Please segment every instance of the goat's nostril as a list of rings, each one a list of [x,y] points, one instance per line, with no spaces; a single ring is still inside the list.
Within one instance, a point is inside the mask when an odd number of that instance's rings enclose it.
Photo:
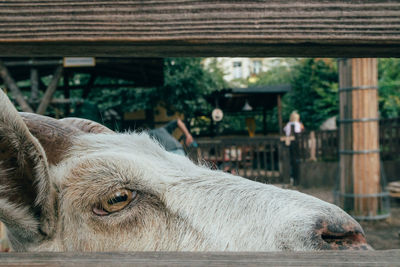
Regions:
[[[349,232],[347,233],[341,234],[337,233],[333,233],[327,232],[329,233],[322,233],[321,237],[323,241],[329,244],[346,245],[352,245],[361,243],[365,243],[365,237],[360,233]]]
[[[368,250],[373,249],[367,243],[363,232],[361,228],[357,225],[352,223],[344,225],[335,225],[324,223],[320,223],[322,224],[318,224],[316,231],[320,241],[320,249],[345,250],[350,250],[348,249],[357,250]]]

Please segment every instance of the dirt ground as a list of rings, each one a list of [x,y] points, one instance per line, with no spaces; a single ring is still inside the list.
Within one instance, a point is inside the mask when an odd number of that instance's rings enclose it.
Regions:
[[[385,220],[367,221],[361,221],[360,223],[364,230],[366,234],[367,241],[374,249],[379,250],[396,249],[400,249],[400,199],[391,199],[391,217]],[[333,196],[332,189],[310,189],[294,188],[304,193],[309,194],[328,202],[333,203]]]

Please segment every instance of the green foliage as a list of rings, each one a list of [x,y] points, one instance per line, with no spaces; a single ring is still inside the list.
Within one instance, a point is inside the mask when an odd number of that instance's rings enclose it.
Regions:
[[[225,81],[224,77],[226,74],[223,69],[221,69],[218,63],[217,58],[212,58],[208,64],[206,68],[207,74],[211,81],[210,82],[211,85],[214,86],[214,90],[220,90],[229,87],[229,85],[227,81]]]
[[[124,87],[118,88],[109,88],[92,90],[86,102],[91,102],[98,108],[100,113],[104,114],[111,110],[115,111],[121,119],[124,112],[129,112],[141,110],[153,109],[160,104],[166,108],[168,113],[181,112],[189,119],[195,117],[197,114],[212,110],[203,96],[216,88],[223,85],[223,79],[220,79],[220,70],[215,68],[214,72],[204,70],[200,58],[169,58],[164,60],[164,85],[157,88],[128,88]],[[127,84],[127,81],[121,80],[113,80],[105,78],[101,81],[97,80],[96,82],[111,84]],[[89,110],[81,110],[79,113],[83,115],[89,112]],[[106,123],[107,119],[102,118]],[[82,106],[81,109],[86,108]]]
[[[337,63],[332,59],[302,59],[291,63],[291,68],[285,69],[278,65],[266,73],[262,74],[266,78],[260,78],[257,84],[261,84],[265,82],[272,84],[279,83],[284,80],[278,77],[288,77],[292,86],[292,91],[285,96],[282,103],[283,117],[286,122],[289,118],[289,114],[295,109],[300,113],[301,118],[307,129],[317,129],[326,119],[339,114]],[[400,116],[400,59],[394,58],[388,58],[386,59],[379,59],[378,69],[379,73],[379,107],[381,118],[391,118]],[[277,112],[275,108],[273,111],[267,113],[267,120],[269,125],[277,125],[276,118]],[[277,78],[271,77],[275,74]]]
[[[152,106],[152,99],[151,95],[156,91],[152,88],[148,89],[139,88],[135,89],[122,87],[117,89],[108,89],[108,88],[96,90],[92,90],[89,96],[89,100],[97,105],[100,112],[104,112],[108,110],[112,109],[116,111],[120,114],[133,111],[146,109]]]
[[[305,127],[309,129],[317,129],[323,121],[330,117],[338,114],[339,107],[338,96],[338,80],[337,65],[335,61],[330,59],[302,59],[293,67],[291,84],[293,89],[283,98],[283,106],[284,118],[288,119],[290,114],[293,110],[297,110]]]
[[[168,112],[179,112],[184,114],[186,118],[193,118],[196,114],[200,114],[211,110],[210,106],[206,101],[203,96],[216,89],[218,83],[222,84],[222,82],[217,75],[205,70],[202,64],[200,58],[171,58],[165,59],[164,82],[164,86],[157,88],[157,93],[156,102],[160,103],[166,107]]]
[[[255,83],[250,83],[249,86],[266,85],[272,85],[287,84],[291,79],[291,73],[290,68],[289,70],[287,66],[277,66],[265,72],[261,73]]]
[[[396,58],[386,58],[384,59],[379,59],[378,63],[379,79],[379,104],[380,116],[383,118],[392,118],[400,116],[400,59]]]
[[[218,66],[216,59],[212,59],[205,71],[200,58],[170,58],[165,60],[165,84],[159,88],[141,89],[128,88],[93,90],[89,98],[99,109],[99,113],[103,114],[109,110],[116,110],[121,116],[125,112],[153,108],[159,103],[165,106],[169,112],[182,112],[188,119],[193,118],[192,123],[195,129],[202,124],[201,131],[208,130],[209,121],[205,122],[204,117],[198,117],[199,114],[209,114],[213,108],[204,99],[204,95],[212,91],[228,87],[228,83],[223,80],[224,72]],[[282,102],[283,118],[286,122],[291,112],[296,109],[300,114],[302,121],[307,129],[317,129],[323,121],[338,114],[339,105],[338,100],[338,77],[336,60],[331,59],[276,59],[271,68],[266,72],[260,73],[254,83],[246,82],[248,86],[267,85],[272,85],[288,83],[292,84],[292,91],[285,95]],[[381,115],[383,118],[400,116],[400,59],[379,59],[379,103]],[[234,117],[226,115],[224,120],[215,126],[216,132],[224,133],[227,129],[233,132],[246,131],[244,117]],[[278,131],[277,110],[276,108],[267,112],[267,123],[268,131]],[[88,107],[82,106],[81,114],[87,116],[95,113]],[[257,118],[257,131],[261,132],[262,120]],[[81,77],[81,83],[85,84],[86,77]],[[127,83],[121,80],[113,83]],[[106,83],[112,83],[112,81],[100,81]]]
[[[283,120],[288,122],[290,113],[294,110],[298,111],[305,126],[309,130],[318,128],[322,122],[329,118],[338,114],[339,107],[338,98],[338,79],[337,66],[335,61],[331,59],[274,59],[268,71],[258,74],[253,84],[248,81],[248,86],[274,85],[283,84],[291,84],[292,90],[283,97],[282,106]],[[279,132],[277,109],[276,107],[266,113],[268,133],[272,131]],[[257,126],[263,125],[261,121],[258,121]],[[239,126],[243,129],[243,124]],[[261,128],[256,128],[260,132]]]
[[[256,133],[262,133],[264,129],[263,128],[263,118],[261,114],[250,113],[248,114],[244,113],[236,114],[231,114],[227,113],[229,114],[225,114],[223,120],[215,124],[215,133],[220,135],[225,134],[230,135],[248,133],[246,122],[246,118],[254,118],[256,123]],[[268,129],[269,131],[272,129]]]
[[[299,60],[292,58],[279,58],[275,59],[271,59],[272,61],[271,63],[272,67],[268,71],[259,73],[255,82],[253,83],[249,82],[248,86],[274,85],[286,84],[290,83],[293,77],[291,76],[293,75],[291,70],[293,66],[297,64]]]
[[[156,91],[152,88],[137,88],[125,87],[123,86],[132,83],[121,79],[115,79],[104,77],[100,79],[96,79],[96,83],[101,84],[118,84],[122,86],[119,88],[97,88],[90,91],[90,93],[83,103],[75,102],[72,103],[71,116],[81,117],[99,122],[113,129],[120,129],[124,113],[151,108],[153,106],[151,103],[152,99],[151,95]],[[88,78],[87,76],[78,74],[73,77],[74,84],[82,84],[84,87],[87,82]],[[71,92],[71,99],[77,99],[81,98],[82,90],[76,90]]]
[[[107,124],[107,114],[114,113],[114,122],[122,119],[123,113],[132,111],[154,109],[158,104],[162,104],[170,113],[177,112],[183,113],[187,119],[191,120],[193,126],[203,130],[207,130],[210,122],[208,116],[201,116],[210,114],[213,107],[204,99],[204,95],[209,94],[211,91],[229,87],[228,83],[223,79],[225,72],[219,68],[216,58],[211,60],[205,69],[200,58],[166,58],[164,62],[164,85],[157,88],[127,88],[129,87],[99,89],[93,90],[83,104],[72,102],[71,107],[74,115],[91,119]],[[338,77],[336,60],[331,59],[273,59],[270,69],[257,75],[256,79],[236,81],[249,86],[286,84],[290,83],[292,87],[291,91],[283,97],[282,105],[283,117],[284,122],[289,119],[289,115],[294,109],[300,113],[302,121],[308,130],[317,129],[323,121],[338,114],[339,105],[338,100]],[[400,59],[394,58],[387,58],[378,60],[379,82],[379,104],[380,114],[382,118],[400,117]],[[245,132],[245,124],[244,117],[235,118],[226,114],[224,120],[216,125],[216,132],[223,132],[226,128],[234,132],[240,131]],[[82,91],[90,77],[85,74],[77,74],[70,79],[74,85],[82,85],[82,89],[71,91],[71,99],[81,99]],[[268,131],[278,131],[277,110],[276,108],[267,112],[267,125]],[[118,79],[103,78],[95,83],[114,84],[132,84],[132,82]],[[48,115],[61,116],[64,109],[51,105],[47,111]],[[259,115],[256,120],[259,133],[262,129],[262,121]],[[30,86],[30,80],[17,82],[19,86]],[[51,76],[41,78],[45,85],[50,82]],[[57,91],[55,97],[61,97],[63,91]],[[24,92],[28,99],[29,94]]]

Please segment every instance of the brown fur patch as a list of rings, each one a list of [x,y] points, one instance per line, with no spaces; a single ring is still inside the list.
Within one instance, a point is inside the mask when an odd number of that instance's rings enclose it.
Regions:
[[[77,134],[81,134],[82,132],[74,128],[55,119],[48,117],[30,113],[21,113],[20,114],[22,117],[29,130],[39,141],[44,149],[46,153],[49,164],[56,164],[62,160],[67,151],[72,145],[72,137]]]

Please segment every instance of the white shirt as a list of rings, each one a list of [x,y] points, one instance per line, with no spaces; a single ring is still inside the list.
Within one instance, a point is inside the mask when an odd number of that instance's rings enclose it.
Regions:
[[[299,122],[288,122],[284,128],[283,130],[285,131],[286,136],[290,136],[291,134],[291,126],[294,125],[294,129],[295,133],[300,133],[301,131],[301,123]]]

